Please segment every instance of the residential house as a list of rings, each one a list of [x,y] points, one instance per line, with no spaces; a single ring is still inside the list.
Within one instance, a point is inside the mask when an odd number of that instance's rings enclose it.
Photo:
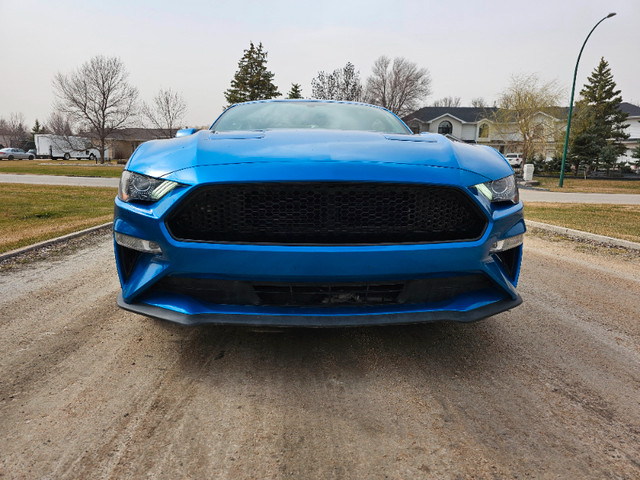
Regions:
[[[427,132],[446,134],[465,142],[489,145],[504,154],[521,151],[521,138],[514,125],[498,126],[491,120],[496,111],[496,107],[481,108],[469,107],[424,107],[409,115],[403,119],[414,133]],[[557,152],[558,142],[563,142],[568,108],[557,108],[554,115],[540,112],[536,115],[534,123],[540,129],[546,133],[537,137],[545,139],[539,143],[538,150],[544,153],[545,157],[550,158]],[[630,138],[623,143],[627,146],[627,154],[618,160],[622,162],[636,162],[631,157],[631,152],[638,144],[640,137],[640,107],[624,101],[619,108],[630,115],[627,121]]]
[[[640,139],[640,106],[625,102],[623,102],[620,109],[629,115],[626,122],[629,126],[625,131],[631,136],[623,142],[627,149],[626,153],[618,160],[627,163],[633,164],[639,160],[632,157],[633,150],[638,146]]]
[[[514,123],[497,124],[492,119],[498,111],[496,107],[479,108],[473,107],[425,107],[403,118],[414,133],[424,132],[439,133],[469,143],[476,143],[490,146],[504,154],[523,151],[521,137]],[[559,109],[558,117],[539,111],[535,116],[533,122],[536,126],[537,150],[548,158],[552,157],[556,150],[558,133],[562,131],[567,119],[562,117],[563,109]]]
[[[140,128],[125,128],[110,135],[107,139],[107,151],[105,155],[107,159],[128,159],[139,145],[147,141],[162,138],[164,135],[162,129]]]

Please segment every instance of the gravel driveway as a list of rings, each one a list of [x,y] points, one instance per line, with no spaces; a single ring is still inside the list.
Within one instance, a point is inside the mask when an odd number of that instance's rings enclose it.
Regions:
[[[436,479],[499,478],[640,479],[640,271],[638,258],[578,250],[571,244],[528,235],[520,290],[525,302],[520,308],[471,325],[433,324],[397,327],[262,332],[238,328],[184,328],[134,315],[114,306],[118,289],[109,236],[101,236],[69,255],[16,267],[0,273],[0,478],[106,478],[121,479],[166,478]]]

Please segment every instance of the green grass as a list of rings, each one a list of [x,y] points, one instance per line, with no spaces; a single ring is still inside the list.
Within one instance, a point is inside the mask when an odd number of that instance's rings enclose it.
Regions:
[[[579,177],[565,176],[563,182],[563,188],[558,187],[559,178],[541,177],[534,177],[534,180],[540,181],[540,187],[556,192],[604,193],[613,193],[640,194],[640,180],[604,180],[586,179]]]
[[[617,238],[636,242],[640,242],[640,205],[579,204],[528,202],[524,205],[525,220],[531,220]]]
[[[11,184],[0,184],[0,253],[105,223],[112,220],[114,197],[118,191],[114,188],[76,187],[37,185]]]
[[[78,176],[89,177],[113,177],[117,178],[121,175],[124,165],[101,165],[89,160],[54,161],[43,159],[36,160],[22,160],[0,161],[0,173],[8,173],[50,175]]]

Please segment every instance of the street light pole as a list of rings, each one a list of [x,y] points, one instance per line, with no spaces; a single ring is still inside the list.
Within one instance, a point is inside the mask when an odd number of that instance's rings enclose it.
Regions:
[[[587,36],[580,50],[575,67],[572,87],[566,132],[560,174],[559,187],[563,187],[563,182],[567,151],[570,132],[571,123],[574,98],[575,86],[579,62],[586,43],[593,32],[603,21],[616,15],[616,13],[612,12],[600,20],[591,30]]]

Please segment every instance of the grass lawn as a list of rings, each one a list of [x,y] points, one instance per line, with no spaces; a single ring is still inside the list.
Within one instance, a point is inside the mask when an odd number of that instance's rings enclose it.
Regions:
[[[118,189],[112,188],[77,187],[13,184],[0,184],[0,253],[108,222],[113,219],[113,203]]]
[[[559,178],[539,177],[534,177],[534,180],[540,181],[540,187],[556,192],[604,193],[640,194],[640,180],[604,180],[586,179],[569,175],[564,177],[563,184],[563,188],[558,187]]]
[[[45,159],[37,159],[35,160],[22,160],[0,161],[0,173],[18,173],[29,174],[52,175],[95,177],[120,177],[123,169],[124,165],[108,164],[96,164],[95,161],[87,160],[56,161]]]
[[[577,204],[528,202],[524,204],[525,220],[531,220],[617,238],[636,242],[640,242],[640,205]]]

